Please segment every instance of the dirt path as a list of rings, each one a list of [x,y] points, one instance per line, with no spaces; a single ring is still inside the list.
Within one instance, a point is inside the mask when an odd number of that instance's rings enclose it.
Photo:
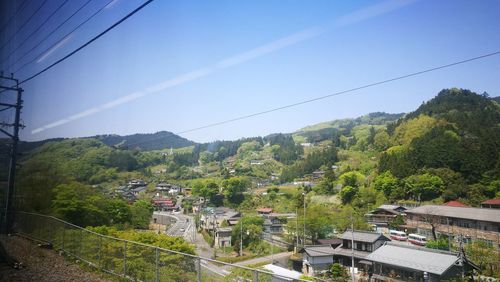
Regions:
[[[15,269],[11,266],[4,264],[0,264],[0,281],[40,281],[42,282],[57,281],[113,281],[102,277],[99,273],[86,270],[76,264],[72,263],[63,256],[51,249],[45,249],[40,247],[28,240],[15,236],[10,237],[2,235],[0,239],[1,242],[11,257],[24,265],[19,269]]]

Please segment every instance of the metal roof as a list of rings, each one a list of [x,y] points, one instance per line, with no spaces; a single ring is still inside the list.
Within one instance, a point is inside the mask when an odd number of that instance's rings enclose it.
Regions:
[[[334,249],[329,245],[320,245],[318,246],[306,246],[304,249],[304,250],[308,255],[312,257],[327,256],[332,256],[334,253]]]
[[[411,214],[424,214],[456,218],[467,219],[479,221],[486,221],[491,222],[500,223],[500,209],[475,208],[469,207],[455,207],[449,206],[429,205],[425,205],[412,209],[408,210],[404,213]]]
[[[354,257],[358,259],[362,259],[366,258],[369,253],[370,255],[370,252],[368,251],[362,251],[354,249],[354,251],[350,248],[343,248],[343,246],[341,245],[334,249],[334,255],[338,256],[351,257],[353,253],[354,255]]]
[[[393,210],[400,209],[398,208],[407,209],[403,207],[398,205],[393,205],[385,204],[380,206],[379,205],[378,209]]]
[[[372,232],[366,231],[357,231],[355,230],[351,236],[352,232],[352,231],[348,230],[342,234],[341,238],[345,240],[351,240],[353,236],[354,237],[354,241],[367,242],[372,243],[380,239],[381,239],[388,241],[391,240],[379,233]]]
[[[395,245],[389,243],[379,248],[367,256],[366,259],[371,261],[400,267],[410,269],[441,275],[457,262],[458,258],[457,254],[423,248],[400,245]]]

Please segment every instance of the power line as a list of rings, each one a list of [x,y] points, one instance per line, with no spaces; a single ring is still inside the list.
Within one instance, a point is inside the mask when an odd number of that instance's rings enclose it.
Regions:
[[[18,7],[11,17],[10,17],[5,25],[0,29],[0,33],[2,33],[8,26],[11,22],[17,15],[21,10],[25,8],[24,4],[27,3],[27,0],[24,0]]]
[[[38,57],[47,52],[61,42],[66,38],[78,30],[82,26],[93,18],[101,12],[107,6],[115,0],[109,0],[108,2],[78,25],[69,32],[64,35],[61,39],[50,46],[41,52],[37,55],[31,60],[27,62],[13,72],[16,73],[35,61],[36,61]],[[82,9],[93,0],[89,0],[77,10],[69,17],[51,32],[48,36],[43,39],[31,49],[23,54],[16,62],[11,65],[9,65],[8,69],[14,66],[19,62],[27,55],[31,53],[34,49],[38,47],[53,34],[63,25],[72,18]]]
[[[45,0],[42,3],[31,15],[21,26],[17,31],[13,33],[11,37],[7,40],[6,41],[4,45],[0,47],[0,51],[2,49],[21,31],[33,18],[41,9],[47,2],[47,0]]]
[[[145,7],[152,2],[154,1],[152,0],[148,0],[137,8],[118,21],[116,22],[105,30],[87,42],[57,61],[42,70],[31,76],[21,81],[19,84],[22,84],[31,80],[45,72],[75,54],[89,45],[123,22],[136,13]]]
[[[20,48],[37,32],[57,13],[69,0],[64,0],[46,19],[42,24],[41,24],[24,39],[18,46],[11,51],[5,59],[4,62],[8,60],[13,53],[14,53]]]
[[[312,99],[306,100],[291,104],[286,105],[268,110],[263,111],[235,118],[222,121],[191,129],[179,132],[174,134],[181,134],[195,131],[216,126],[244,119],[277,111],[301,105],[317,101],[352,92],[395,81],[419,75],[438,70],[469,62],[500,54],[500,50],[495,52],[491,53],[444,65],[439,66],[416,72],[380,81],[349,89],[318,97]]]
[[[46,36],[36,44],[29,50],[27,51],[12,64],[7,67],[7,69],[10,69],[23,59],[26,55],[31,54],[31,52],[37,48],[51,36],[57,31],[67,22],[71,19],[90,3],[93,0],[88,0],[88,1],[84,3],[74,12],[62,22],[55,28]],[[107,3],[103,8],[106,7]],[[39,55],[34,58],[36,59]],[[107,2],[110,3],[112,2]],[[35,60],[31,61],[32,62]]]
[[[341,95],[372,87],[407,78],[412,77],[442,69],[482,59],[500,54],[500,51],[493,52],[451,63],[430,68],[424,70],[411,73],[376,82],[367,84],[357,87],[314,98],[274,108],[267,110],[246,115],[198,127],[187,130],[177,132],[173,133],[177,135],[213,127],[245,119],[278,111],[321,100]],[[128,146],[134,146],[153,141],[163,139],[161,138],[155,138],[146,141],[129,144]]]

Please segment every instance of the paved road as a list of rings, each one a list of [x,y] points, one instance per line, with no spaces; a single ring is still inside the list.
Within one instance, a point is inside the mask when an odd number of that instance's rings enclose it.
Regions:
[[[168,228],[166,232],[167,235],[172,236],[182,237],[190,242],[194,242],[195,227],[193,218],[185,215],[180,212],[178,213],[167,212],[155,211],[153,214],[154,217],[158,218],[159,221],[162,222],[172,219],[176,222]]]

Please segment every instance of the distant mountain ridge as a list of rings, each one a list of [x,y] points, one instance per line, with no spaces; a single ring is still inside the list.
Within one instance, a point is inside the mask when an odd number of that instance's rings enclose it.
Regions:
[[[129,149],[133,149],[137,147],[143,150],[158,150],[172,148],[174,149],[179,148],[191,146],[197,144],[196,142],[187,139],[168,131],[161,131],[154,133],[150,134],[146,133],[141,133],[130,135],[121,136],[119,135],[100,135],[92,137],[99,140],[105,144],[109,146],[120,146],[125,147]]]
[[[87,138],[96,139],[109,146],[111,146],[129,149],[139,148],[146,151],[153,150],[157,150],[173,148],[174,149],[191,146],[197,144],[197,143],[167,131],[162,131],[154,133],[140,133],[129,135],[125,135],[123,136],[114,134],[104,135],[99,135],[86,137],[82,137],[79,139]],[[20,141],[20,152],[27,152],[37,148],[49,142],[55,142],[73,138],[53,138],[44,140],[31,142],[29,141]]]
[[[202,144],[192,141],[168,131],[161,131],[154,133],[140,133],[129,135],[108,134],[91,136],[82,138],[91,138],[99,140],[109,146],[127,149],[131,149],[138,148],[145,151],[167,149],[171,148],[175,149],[185,147]],[[362,124],[375,125],[382,125],[395,121],[404,116],[404,113],[393,114],[382,112],[375,112],[357,118],[339,119],[308,126],[286,135],[299,134],[303,135],[320,134],[331,134],[331,132],[341,128],[352,127]],[[43,145],[49,142],[55,142],[72,138],[53,138],[39,141],[20,141],[20,151],[25,152],[30,151]],[[266,137],[271,137],[280,133],[267,135]],[[206,143],[210,144],[218,141]]]

